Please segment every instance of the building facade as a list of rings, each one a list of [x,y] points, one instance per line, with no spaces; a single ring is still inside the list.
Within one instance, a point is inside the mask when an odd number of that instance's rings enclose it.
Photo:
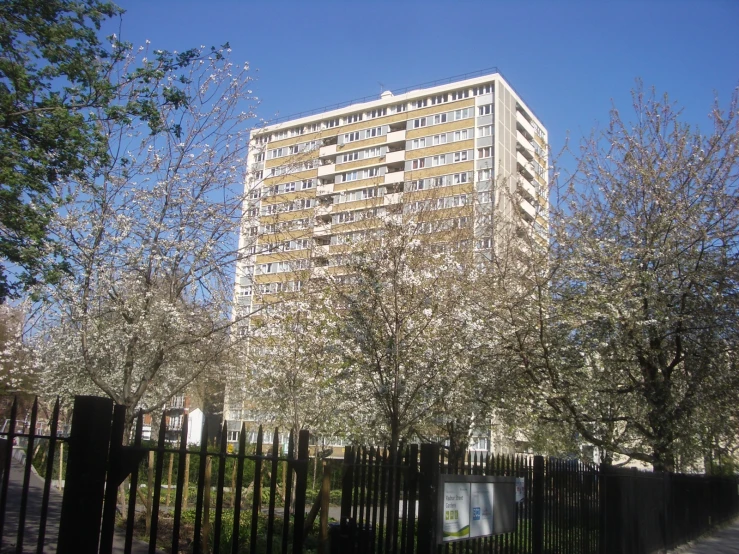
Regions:
[[[483,252],[495,246],[490,223],[492,218],[527,221],[546,240],[548,204],[547,134],[543,125],[498,72],[398,93],[386,91],[377,98],[273,124],[253,132],[248,160],[247,198],[244,208],[246,219],[239,245],[250,254],[237,266],[235,289],[237,311],[251,313],[275,295],[301,289],[307,271],[341,271],[341,256],[372,227],[374,218],[392,213],[422,210],[435,221],[434,231],[467,226],[475,239],[471,247]],[[238,429],[244,409],[230,393],[226,409],[230,428]]]

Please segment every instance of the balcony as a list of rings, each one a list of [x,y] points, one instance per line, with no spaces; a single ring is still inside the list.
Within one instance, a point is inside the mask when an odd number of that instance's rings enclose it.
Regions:
[[[332,204],[319,204],[316,208],[315,213],[316,218],[323,218],[331,215],[332,211]]]
[[[316,245],[313,249],[313,256],[316,257],[328,257],[329,253],[329,245]]]
[[[524,135],[528,139],[532,139],[535,135],[533,128],[526,118],[523,115],[520,111],[517,111],[516,114],[517,128],[522,131]]]
[[[319,197],[323,196],[332,195],[334,191],[334,183],[327,183],[325,184],[319,184],[316,188],[316,196]]]
[[[405,150],[400,150],[392,152],[388,152],[385,157],[385,161],[387,164],[403,162],[405,158]]]
[[[389,206],[387,205],[392,205],[400,203],[401,199],[402,193],[398,192],[399,193],[395,193],[385,194],[384,199],[384,205]]]
[[[533,149],[529,141],[519,130],[517,133],[517,151],[521,152],[526,159],[530,161],[533,160]]]
[[[516,155],[519,168],[519,170],[526,179],[530,181],[534,179],[533,171],[531,167],[530,163],[523,155],[519,150]]]
[[[337,150],[337,145],[335,144],[331,144],[333,145],[328,145],[320,147],[319,152],[319,157],[323,157],[335,155]]]
[[[314,226],[313,231],[313,236],[318,237],[327,236],[331,234],[331,223],[321,223]]]
[[[318,167],[318,177],[324,177],[332,174],[335,173],[335,163],[332,163],[328,164],[322,165]]]
[[[400,183],[404,182],[404,171],[396,171],[394,172],[386,173],[384,177],[385,177],[384,184],[388,185],[389,184],[393,184]]]
[[[404,128],[403,130],[393,131],[389,132],[386,136],[386,143],[393,143],[407,140],[406,139],[406,131]]]

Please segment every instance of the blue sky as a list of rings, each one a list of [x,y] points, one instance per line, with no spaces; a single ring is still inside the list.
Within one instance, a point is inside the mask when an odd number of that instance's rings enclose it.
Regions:
[[[391,90],[496,66],[547,127],[553,151],[559,151],[568,134],[575,143],[597,125],[606,126],[612,102],[624,115],[630,111],[630,91],[638,78],[683,106],[685,120],[708,128],[708,115],[715,93],[725,107],[739,79],[739,0],[550,1],[376,1],[312,2],[209,0],[117,0],[127,12],[123,17],[121,37],[138,45],[148,38],[156,49],[183,50],[194,46],[230,43],[235,61],[249,61],[258,79],[252,90],[263,100],[257,114],[265,120],[380,93],[380,83]]]

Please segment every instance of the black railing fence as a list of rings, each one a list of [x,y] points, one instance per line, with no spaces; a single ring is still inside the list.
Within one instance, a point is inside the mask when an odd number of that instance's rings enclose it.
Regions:
[[[28,415],[19,413],[15,402],[0,434],[0,552],[149,553],[284,554],[306,552],[353,554],[571,553],[576,554],[648,553],[679,546],[739,513],[739,482],[738,478],[654,473],[538,456],[496,456],[481,452],[468,453],[452,462],[438,444],[403,446],[396,450],[374,447],[346,447],[343,460],[326,461],[321,475],[313,468],[322,488],[306,501],[310,466],[321,460],[309,460],[309,432],[281,441],[279,430],[264,432],[260,426],[254,445],[245,441],[252,433],[242,426],[236,449],[227,446],[227,428],[209,440],[205,424],[199,446],[187,445],[189,421],[184,416],[177,441],[172,441],[163,413],[157,441],[143,441],[143,419],[140,415],[125,442],[125,410],[106,398],[76,397],[71,423],[60,422],[58,401],[47,424],[40,425],[38,401]],[[516,479],[515,528],[514,532],[438,545],[436,533],[438,485],[445,473]],[[318,511],[321,515],[319,527],[313,532]],[[329,515],[340,519],[336,524],[328,524]]]
[[[13,405],[0,454],[3,470],[0,503],[0,552],[110,553],[116,551],[143,553],[252,553],[283,554],[304,552],[308,443],[308,431],[301,431],[297,439],[290,434],[287,452],[281,453],[279,429],[271,433],[271,444],[263,440],[265,434],[260,426],[255,444],[246,444],[247,432],[242,428],[238,448],[229,453],[225,425],[218,437],[208,439],[207,425],[203,425],[200,446],[187,445],[188,421],[185,415],[178,442],[167,441],[166,412],[162,417],[157,441],[142,442],[143,416],[137,418],[131,445],[124,445],[125,409],[103,398],[79,397],[75,400],[70,437],[57,437],[59,414],[57,401],[48,435],[36,435],[37,403],[34,407],[27,433],[15,432],[17,404]],[[61,443],[68,444],[63,495],[51,489]],[[46,470],[38,477],[31,468],[38,444],[44,444]],[[14,442],[24,441],[26,456],[21,469],[13,458]]]

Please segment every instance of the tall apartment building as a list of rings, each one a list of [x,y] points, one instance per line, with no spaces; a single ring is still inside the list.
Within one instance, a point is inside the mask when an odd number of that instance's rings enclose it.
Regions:
[[[250,254],[237,268],[235,290],[238,308],[250,311],[274,294],[299,289],[307,269],[318,266],[340,266],[340,256],[368,227],[370,218],[395,211],[423,208],[433,212],[438,225],[472,227],[475,248],[484,251],[492,246],[491,217],[523,218],[545,236],[547,223],[547,134],[543,125],[498,72],[399,93],[383,92],[380,97],[269,125],[253,133],[249,157],[248,199],[244,208],[248,219],[240,243]],[[244,412],[227,415],[237,429]]]

